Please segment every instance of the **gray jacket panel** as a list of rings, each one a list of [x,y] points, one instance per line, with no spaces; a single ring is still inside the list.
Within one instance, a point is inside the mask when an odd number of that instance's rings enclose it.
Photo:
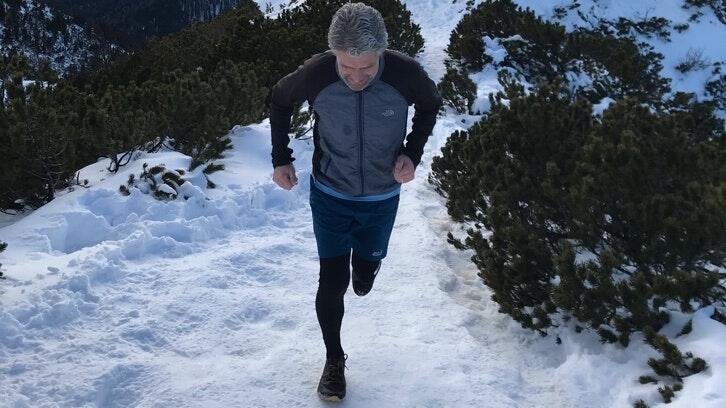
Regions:
[[[313,107],[318,119],[317,124],[318,128],[320,153],[320,167],[315,176],[325,184],[342,193],[355,196],[381,194],[397,189],[398,183],[394,180],[392,171],[397,157],[405,138],[408,110],[408,104],[404,97],[391,86],[376,79],[362,91],[354,92],[341,80],[330,85],[322,90],[313,103]]]

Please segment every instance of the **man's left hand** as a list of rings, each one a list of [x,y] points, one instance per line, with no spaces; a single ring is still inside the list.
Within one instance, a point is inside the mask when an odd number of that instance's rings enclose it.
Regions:
[[[394,167],[393,172],[394,178],[397,182],[402,184],[410,181],[414,179],[414,175],[415,169],[414,165],[412,161],[409,157],[404,154],[400,154],[397,159]]]

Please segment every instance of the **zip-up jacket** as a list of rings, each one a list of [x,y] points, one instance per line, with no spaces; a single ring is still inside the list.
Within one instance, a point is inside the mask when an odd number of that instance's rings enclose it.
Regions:
[[[314,55],[296,70],[280,80],[273,88],[270,103],[270,119],[272,143],[272,163],[275,167],[293,162],[292,150],[288,147],[291,117],[295,106],[307,101],[312,109],[314,118],[313,137],[315,149],[313,156],[313,177],[336,191],[351,196],[368,196],[389,193],[401,187],[393,176],[393,170],[398,154],[406,154],[417,167],[420,162],[424,146],[433,128],[442,100],[433,81],[413,58],[397,51],[387,50],[380,56],[378,72],[365,89],[357,92],[350,89],[338,74],[335,54],[330,51]],[[414,104],[415,113],[412,122],[412,131],[406,136],[408,108]]]

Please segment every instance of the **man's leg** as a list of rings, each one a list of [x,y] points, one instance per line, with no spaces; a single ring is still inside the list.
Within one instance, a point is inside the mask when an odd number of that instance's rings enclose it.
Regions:
[[[352,256],[352,268],[354,272],[353,277],[353,284],[354,292],[359,296],[364,296],[371,290],[375,278],[381,266],[382,260],[370,261],[360,257],[355,251]]]
[[[350,276],[350,253],[341,256],[326,258],[320,258],[320,273],[319,284],[315,302],[317,315],[326,348],[327,358],[341,358],[344,354],[341,344],[340,334],[344,309],[344,295],[349,284]]]
[[[311,176],[310,204],[313,217],[313,226],[318,249],[320,264],[319,284],[315,302],[317,315],[326,349],[326,360],[317,390],[319,398],[329,401],[340,401],[346,395],[345,366],[345,355],[342,348],[340,334],[344,308],[344,296],[350,280],[350,254],[351,250],[350,231],[356,222],[347,203],[317,190],[312,182]]]
[[[395,221],[399,202],[399,195],[379,202],[366,203],[366,206],[361,208],[356,217],[357,222],[352,232],[353,251],[352,256],[352,275],[354,292],[359,296],[364,296],[370,291],[381,266],[382,259],[386,257],[389,241]]]
[[[350,279],[350,255],[351,251],[350,232],[355,222],[350,209],[344,201],[327,195],[317,189],[311,179],[310,196],[310,204],[313,217],[313,227],[317,245],[320,263],[319,282],[316,298],[316,311],[328,356],[340,357],[344,354],[340,342],[340,331],[344,310],[343,297],[347,289]]]

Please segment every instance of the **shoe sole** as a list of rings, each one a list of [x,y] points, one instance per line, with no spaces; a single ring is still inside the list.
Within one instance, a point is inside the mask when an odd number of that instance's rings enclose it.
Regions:
[[[328,396],[320,393],[318,393],[319,398],[324,401],[331,402],[342,402],[342,398],[337,396],[333,395]]]
[[[360,292],[354,289],[354,292],[357,296],[362,297],[366,295],[371,291],[369,290],[364,292]]]

